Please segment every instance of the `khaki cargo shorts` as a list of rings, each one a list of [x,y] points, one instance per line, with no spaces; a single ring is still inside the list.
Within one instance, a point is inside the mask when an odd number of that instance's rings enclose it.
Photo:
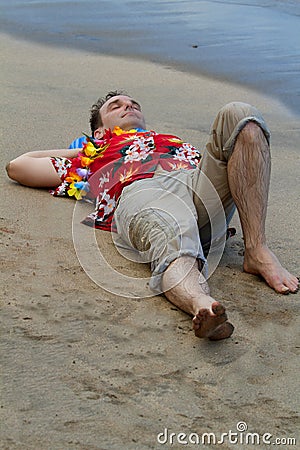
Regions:
[[[238,134],[249,121],[259,124],[269,144],[270,134],[262,116],[256,108],[244,103],[234,102],[223,107],[219,112],[212,126],[208,143],[199,167],[194,170],[180,170],[173,172],[167,172],[158,168],[153,178],[136,181],[123,189],[114,216],[117,228],[117,234],[115,241],[118,247],[132,251],[130,259],[140,262],[150,263],[152,275],[149,285],[153,291],[160,292],[161,276],[171,262],[181,256],[188,255],[198,260],[205,276],[207,276],[207,256],[209,252],[223,251],[225,244],[227,227],[235,211],[235,206],[229,190],[227,174],[227,164],[233,150]]]

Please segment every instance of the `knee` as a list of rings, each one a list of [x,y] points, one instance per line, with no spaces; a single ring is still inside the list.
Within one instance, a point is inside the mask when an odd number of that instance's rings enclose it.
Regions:
[[[180,235],[179,225],[176,220],[168,213],[164,213],[160,210],[157,210],[150,207],[143,210],[136,214],[129,224],[128,234],[131,245],[139,251],[143,252],[152,251],[153,247],[160,248],[167,246],[169,241],[170,242],[177,237],[175,236]]]
[[[241,120],[246,117],[252,116],[257,114],[257,109],[255,108],[251,105],[247,103],[235,101],[226,104],[220,109],[219,114],[221,114],[226,120],[230,120],[230,122],[238,123]]]
[[[261,113],[258,109],[251,105],[246,103],[240,102],[232,102],[225,105],[220,111],[223,116],[223,124],[232,128],[232,129],[236,129],[237,133],[243,133],[248,140],[255,141],[259,138],[266,138],[268,144],[270,137],[270,133]]]
[[[236,101],[231,101],[233,102],[229,102],[222,107],[221,110],[226,112],[237,111],[252,108],[252,105],[249,104],[244,102]]]
[[[240,136],[239,134],[238,138],[245,143],[250,144],[268,144],[267,140],[264,133],[259,124],[254,121],[250,121],[245,124],[245,125],[241,131],[240,132]]]

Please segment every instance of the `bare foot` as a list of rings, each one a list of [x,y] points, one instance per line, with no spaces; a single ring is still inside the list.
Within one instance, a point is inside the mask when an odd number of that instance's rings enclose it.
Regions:
[[[198,269],[198,263],[191,257],[183,256],[172,262],[164,273],[162,281],[162,286],[164,293],[168,300],[187,313],[193,316],[193,328],[197,337],[206,338],[215,340],[227,338],[232,334],[234,328],[227,320],[225,309],[222,305],[209,295],[209,288],[206,280],[200,273]]]
[[[282,266],[275,255],[269,250],[267,246],[262,246],[251,250],[245,249],[244,262],[243,266],[245,271],[249,273],[262,276],[270,287],[274,289],[276,292],[284,294],[293,293],[297,293],[299,286],[299,280],[285,269]]]
[[[230,337],[234,329],[233,325],[227,321],[227,316],[224,307],[220,303],[216,301],[212,303],[211,308],[200,308],[198,312],[193,319],[193,328],[197,337],[202,338],[206,337],[212,340],[217,340],[224,339]]]

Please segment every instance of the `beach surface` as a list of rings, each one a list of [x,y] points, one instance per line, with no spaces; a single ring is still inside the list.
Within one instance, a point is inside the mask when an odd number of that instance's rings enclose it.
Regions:
[[[19,0],[0,0],[0,30],[19,38],[61,47],[69,47],[107,55],[132,57],[168,65],[178,69],[241,84],[276,98],[282,102],[300,117],[300,59],[299,46],[300,34],[300,0],[200,0],[141,0],[111,1],[99,0],[45,0],[41,1]]]
[[[240,444],[235,445],[225,437],[219,448],[270,448],[262,440],[263,434],[270,433],[269,442],[299,439],[299,294],[284,296],[275,293],[256,277],[242,272],[243,239],[237,216],[232,220],[238,234],[228,242],[221,262],[210,278],[212,295],[224,303],[236,330],[231,338],[218,343],[196,339],[191,327],[191,318],[171,305],[163,296],[137,297],[134,283],[126,296],[117,296],[119,286],[105,274],[97,284],[89,278],[76,255],[72,238],[74,203],[71,199],[54,198],[46,191],[22,187],[7,178],[4,168],[8,161],[26,151],[67,147],[73,139],[88,131],[88,110],[98,97],[115,88],[124,89],[142,103],[149,128],[178,135],[203,150],[211,123],[218,109],[227,102],[237,100],[253,103],[262,111],[271,129],[273,165],[267,224],[268,242],[283,264],[292,272],[299,276],[300,247],[299,242],[299,149],[300,135],[299,120],[277,101],[240,86],[174,70],[168,66],[68,49],[53,48],[1,35],[1,211],[0,224],[1,246],[1,357],[2,361],[0,422],[1,430],[1,450],[61,450],[195,448],[196,434],[211,433],[220,441],[222,433],[237,432]],[[149,277],[148,268],[124,259],[116,252],[109,232],[96,231],[100,252],[115,270],[130,277]],[[243,445],[246,432],[258,434],[259,446]],[[284,448],[297,448],[291,445],[275,445]],[[201,448],[213,448],[206,442]]]

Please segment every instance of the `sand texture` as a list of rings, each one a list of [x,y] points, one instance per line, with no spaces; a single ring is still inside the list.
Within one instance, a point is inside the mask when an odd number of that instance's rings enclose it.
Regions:
[[[249,432],[273,434],[273,438],[299,438],[299,294],[284,296],[275,293],[256,277],[242,272],[243,239],[237,216],[233,221],[239,232],[229,241],[220,265],[210,279],[212,295],[224,303],[236,328],[231,339],[217,343],[195,338],[189,317],[174,307],[162,296],[133,298],[134,286],[127,296],[120,297],[113,293],[118,286],[111,286],[113,292],[102,289],[87,276],[77,259],[72,240],[72,220],[74,201],[67,199],[54,198],[46,191],[21,187],[7,178],[4,167],[9,160],[26,151],[67,147],[72,140],[88,129],[88,110],[95,99],[114,88],[125,89],[142,103],[149,127],[158,131],[177,134],[200,148],[204,147],[210,124],[217,110],[227,101],[240,100],[255,104],[263,113],[272,131],[273,166],[267,225],[269,245],[290,271],[299,276],[300,247],[299,242],[299,148],[300,136],[299,121],[277,102],[242,87],[174,70],[170,67],[141,62],[37,45],[2,35],[1,40],[1,212],[0,216],[1,256],[1,407],[0,412],[1,450],[94,450],[136,450],[188,447],[179,443],[162,445],[157,442],[157,435],[167,427],[170,433],[214,433],[218,436],[230,430],[236,431],[236,424],[241,421],[247,422]],[[132,276],[149,276],[148,268],[125,260],[116,254],[112,261],[116,269]],[[109,233],[98,231],[97,238],[103,255],[114,255],[114,247]],[[225,440],[222,449],[255,447],[232,444]],[[254,448],[271,448],[262,443]],[[200,448],[214,448],[203,444]]]

